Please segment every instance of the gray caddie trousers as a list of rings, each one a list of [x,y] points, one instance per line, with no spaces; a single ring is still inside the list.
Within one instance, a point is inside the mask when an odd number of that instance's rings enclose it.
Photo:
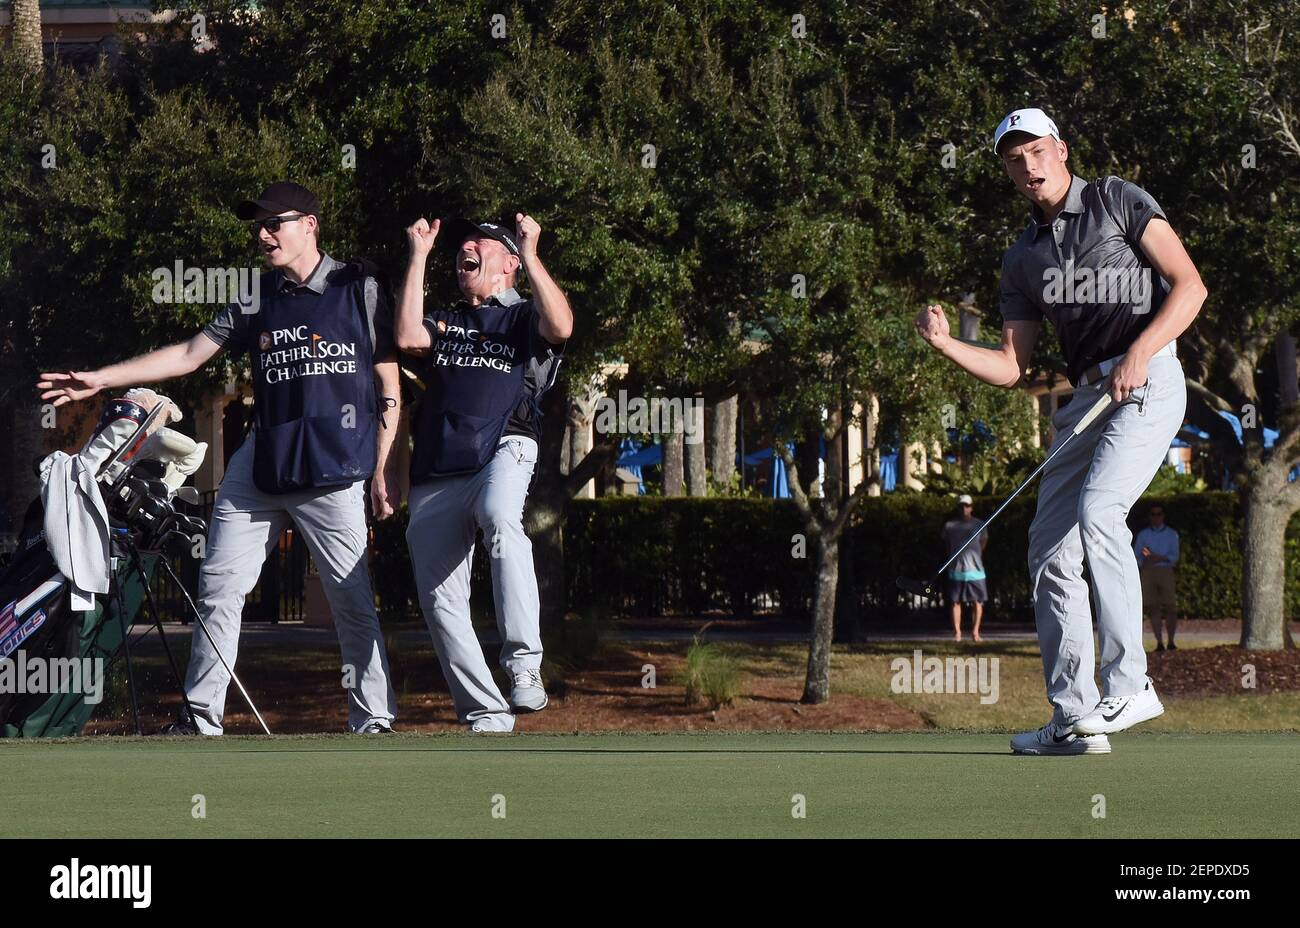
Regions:
[[[508,702],[494,681],[470,618],[470,579],[476,531],[480,527],[489,550],[498,629],[503,643],[499,664],[510,674],[540,669],[543,651],[540,635],[540,604],[531,543],[522,527],[522,513],[538,454],[537,442],[528,436],[510,435],[500,439],[493,458],[477,473],[436,478],[411,487],[407,538],[421,607],[461,724],[480,722],[493,730],[512,731],[515,721]]]
[[[337,631],[347,681],[348,729],[356,733],[374,721],[390,727],[396,706],[384,640],[376,612],[369,573],[364,481],[334,489],[317,489],[274,495],[261,492],[252,480],[254,431],[231,459],[214,504],[206,551],[200,570],[197,604],[227,664],[235,668],[244,599],[258,580],[265,558],[283,530],[292,524],[303,537],[320,574]],[[206,735],[221,735],[229,677],[200,626],[195,625],[185,687],[199,730]]]

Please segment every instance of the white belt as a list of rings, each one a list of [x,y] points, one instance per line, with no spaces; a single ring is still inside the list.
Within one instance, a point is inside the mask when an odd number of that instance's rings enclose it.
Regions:
[[[1085,371],[1080,377],[1079,381],[1076,385],[1076,389],[1082,388],[1099,381],[1108,375],[1119,362],[1123,359],[1124,355],[1120,355],[1103,361]],[[1164,355],[1176,357],[1176,340],[1170,342],[1156,352],[1152,357],[1158,357]]]

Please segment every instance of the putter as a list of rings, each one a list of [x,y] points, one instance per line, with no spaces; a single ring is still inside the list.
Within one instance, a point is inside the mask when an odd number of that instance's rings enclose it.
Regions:
[[[1067,436],[1009,496],[970,538],[966,540],[930,578],[924,581],[901,576],[895,582],[902,591],[927,599],[938,599],[940,595],[936,585],[949,567],[954,563],[964,550],[972,544],[987,527],[1047,466],[1072,440],[1084,431],[1113,404],[1112,396],[1108,392],[1099,398]]]

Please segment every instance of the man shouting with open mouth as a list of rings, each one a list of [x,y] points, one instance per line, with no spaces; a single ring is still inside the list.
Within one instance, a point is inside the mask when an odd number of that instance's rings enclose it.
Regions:
[[[574,319],[567,299],[536,255],[541,228],[532,217],[517,213],[514,233],[494,223],[418,221],[407,229],[410,259],[394,323],[399,348],[428,359],[425,393],[415,414],[408,540],[420,600],[460,721],[475,731],[512,731],[516,712],[540,711],[548,702],[541,676],[540,605],[530,542],[522,527],[523,508],[537,459],[542,417],[538,399],[553,383]],[[470,576],[476,531],[481,528],[490,553],[496,616],[503,644],[500,661],[512,684],[508,703],[495,684],[469,617]],[[423,297],[426,260],[440,234],[447,250],[454,251],[457,280],[463,299],[450,308],[424,313]],[[533,299],[523,299],[514,288],[521,267],[530,279]]]

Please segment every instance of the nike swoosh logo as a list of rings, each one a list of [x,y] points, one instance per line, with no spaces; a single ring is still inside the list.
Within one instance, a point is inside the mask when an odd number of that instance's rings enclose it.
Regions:
[[[1072,733],[1068,732],[1064,736],[1053,735],[1052,737],[1054,742],[1059,744],[1068,741],[1072,737]]]
[[[1106,722],[1114,721],[1123,710],[1125,706],[1121,706],[1114,714],[1110,715],[1105,715],[1103,712],[1103,717]]]

